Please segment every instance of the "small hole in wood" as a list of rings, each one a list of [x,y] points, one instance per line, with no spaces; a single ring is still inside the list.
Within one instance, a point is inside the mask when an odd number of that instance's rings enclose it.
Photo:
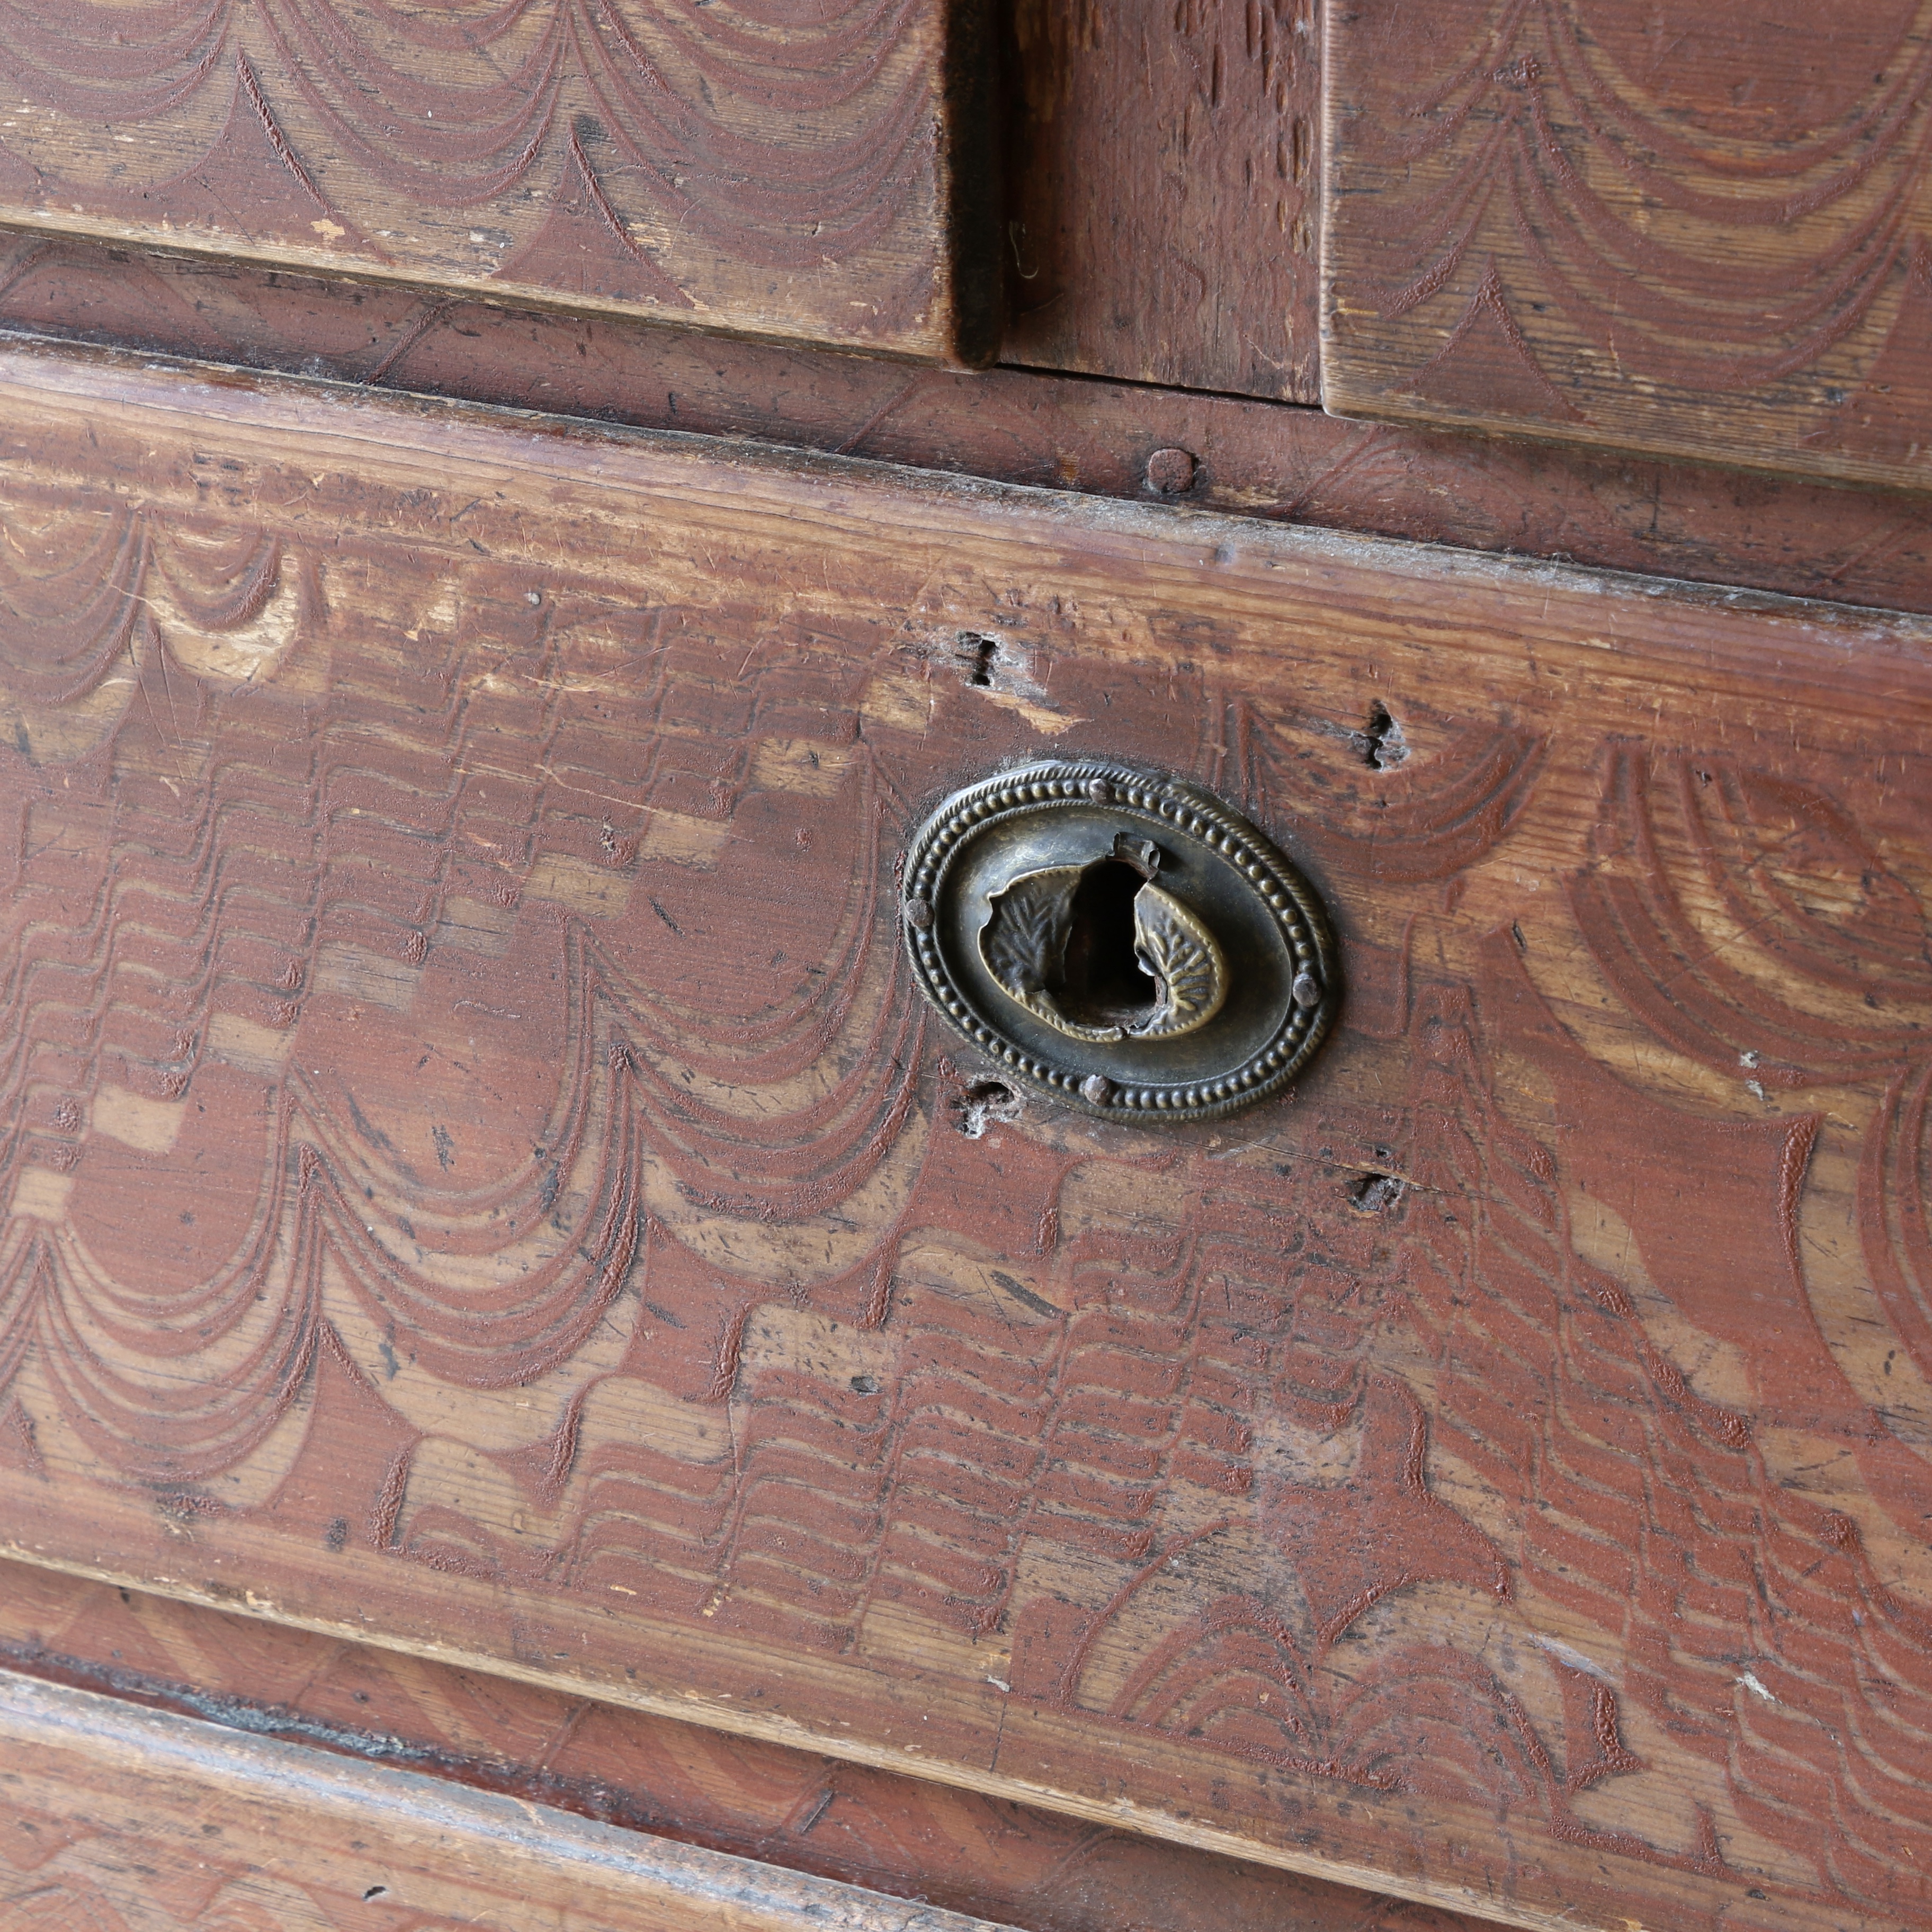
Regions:
[[[1372,702],[1365,728],[1352,734],[1352,741],[1367,766],[1378,770],[1390,770],[1405,761],[1409,750],[1401,726],[1381,700]]]
[[[970,687],[983,688],[992,687],[992,673],[999,652],[997,640],[978,634],[962,632],[956,640],[956,653],[962,667],[963,682]]]
[[[378,1884],[368,1888],[362,1895],[364,1902],[370,1902],[388,1895],[388,1888],[386,1886]]]
[[[1016,1092],[1001,1082],[988,1081],[970,1085],[954,1102],[958,1129],[967,1138],[978,1139],[994,1124],[1016,1120],[1020,1116],[1020,1101]]]
[[[861,1374],[850,1377],[849,1384],[853,1392],[862,1395],[870,1395],[878,1393],[881,1385],[878,1378],[870,1375]]]
[[[1407,1184],[1402,1178],[1393,1175],[1372,1173],[1359,1177],[1351,1186],[1348,1192],[1351,1204],[1358,1212],[1366,1214],[1380,1213],[1395,1205],[1405,1193]]]

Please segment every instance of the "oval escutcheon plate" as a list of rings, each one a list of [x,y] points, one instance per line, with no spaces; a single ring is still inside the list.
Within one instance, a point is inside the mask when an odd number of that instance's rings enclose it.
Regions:
[[[1034,763],[984,780],[950,796],[920,827],[906,855],[902,910],[908,948],[922,990],[959,1034],[1030,1087],[1102,1118],[1148,1124],[1216,1118],[1279,1093],[1304,1066],[1328,1030],[1340,992],[1334,943],[1320,902],[1298,871],[1264,834],[1226,803],[1189,782],[1100,760]]]

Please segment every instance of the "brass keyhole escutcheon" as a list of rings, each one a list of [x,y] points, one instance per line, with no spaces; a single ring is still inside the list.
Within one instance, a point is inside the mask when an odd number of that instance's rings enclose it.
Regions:
[[[950,797],[920,829],[906,856],[903,910],[908,952],[922,989],[951,1024],[1022,1080],[1082,1109],[1116,1120],[1153,1121],[1216,1117],[1279,1092],[1307,1061],[1333,1017],[1337,974],[1326,920],[1311,888],[1266,836],[1223,802],[1188,782],[1096,760],[1036,764],[982,782]]]

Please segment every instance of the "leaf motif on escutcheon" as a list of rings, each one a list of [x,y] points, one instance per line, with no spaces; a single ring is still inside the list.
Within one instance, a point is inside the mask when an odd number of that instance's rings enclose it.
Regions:
[[[1228,991],[1226,956],[1208,927],[1177,898],[1150,880],[1141,886],[1132,902],[1134,952],[1137,962],[1158,989],[1151,1010],[1142,1017],[1096,1024],[1076,1018],[1065,1006],[1066,957],[1079,890],[1092,866],[1053,867],[1022,874],[990,896],[991,913],[979,936],[982,958],[1004,992],[1062,1035],[1092,1042],[1180,1036],[1202,1027],[1222,1009]]]

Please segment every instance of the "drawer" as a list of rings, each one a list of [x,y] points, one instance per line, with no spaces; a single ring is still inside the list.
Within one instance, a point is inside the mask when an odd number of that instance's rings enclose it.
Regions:
[[[8,1554],[1527,1924],[1880,1925],[1922,1917],[1932,1688],[1928,1195],[1927,622],[663,436],[15,346],[0,353],[9,1141],[0,1309],[0,1528]],[[904,936],[902,855],[953,790],[1042,758],[1167,776],[1246,814],[1300,869],[1333,928],[1334,1028],[1286,1091],[1248,1109],[1178,1124],[1046,1099],[931,1012]]]
[[[422,296],[424,328],[458,296],[562,312],[627,317],[959,364],[990,360],[999,328],[988,16],[978,0],[840,0],[825,8],[713,14],[711,0],[605,0],[591,13],[542,0],[462,22],[298,1],[267,8],[218,0],[194,15],[27,1],[10,16],[3,61],[10,105],[0,122],[0,222],[28,235],[123,244],[111,282],[146,280],[146,254],[260,264],[295,284],[332,277]],[[206,281],[179,307],[164,296],[147,316],[196,337],[226,304]],[[344,334],[316,332],[303,346],[311,354],[370,339],[353,320]]]

